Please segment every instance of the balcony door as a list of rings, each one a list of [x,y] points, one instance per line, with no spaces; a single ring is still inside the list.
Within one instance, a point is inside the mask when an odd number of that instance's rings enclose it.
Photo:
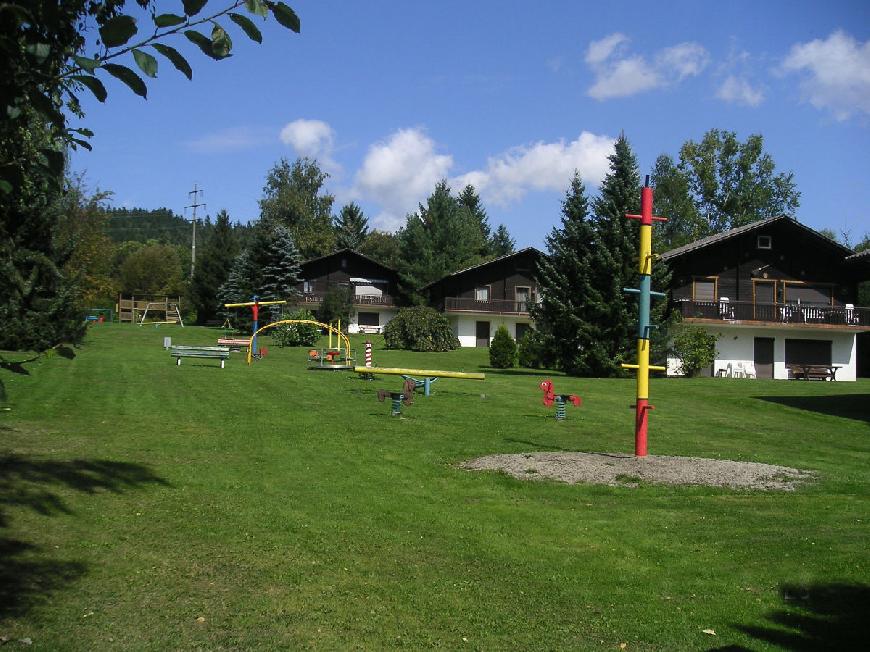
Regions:
[[[527,287],[519,286],[515,288],[515,300],[517,304],[516,311],[519,312],[528,312],[531,299],[531,288]]]
[[[753,312],[753,318],[759,320],[771,320],[775,319],[774,310],[773,306],[776,302],[776,280],[763,280],[755,279],[753,282],[753,295],[754,299]]]

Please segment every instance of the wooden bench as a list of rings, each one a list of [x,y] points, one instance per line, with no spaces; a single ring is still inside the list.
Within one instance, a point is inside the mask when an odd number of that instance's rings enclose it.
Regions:
[[[225,347],[195,346],[171,346],[169,350],[172,357],[175,357],[177,366],[181,364],[181,359],[185,357],[193,358],[216,359],[220,359],[220,367],[224,368],[225,362],[229,357],[230,352],[229,348]]]
[[[788,367],[791,377],[795,379],[831,381],[835,380],[836,368],[834,367],[818,365],[819,366],[809,365],[793,365]]]
[[[250,340],[247,338],[221,338],[216,341],[219,346],[228,347],[230,350],[241,351],[242,349],[247,350],[250,344]]]

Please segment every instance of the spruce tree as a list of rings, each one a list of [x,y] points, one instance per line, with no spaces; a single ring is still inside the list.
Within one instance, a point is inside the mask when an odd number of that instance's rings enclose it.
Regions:
[[[202,256],[198,257],[197,264],[190,288],[191,300],[197,312],[197,323],[203,324],[216,317],[220,304],[218,293],[222,285],[227,281],[238,250],[238,244],[235,237],[228,213],[223,209],[218,215],[206,242]]]
[[[464,208],[479,227],[482,238],[482,245],[478,255],[485,258],[492,255],[490,245],[491,229],[486,211],[478,194],[473,185],[467,184],[457,196],[457,201],[460,208]]]
[[[300,271],[301,259],[289,230],[280,225],[270,229],[263,251],[254,255],[253,260],[260,263],[260,280],[258,286],[259,296],[264,300],[289,300],[298,295],[297,285],[300,281]]]
[[[352,249],[357,250],[364,244],[369,232],[367,219],[360,208],[356,203],[352,202],[343,207],[335,220],[336,242],[337,249]]]
[[[500,224],[489,240],[489,252],[492,257],[501,257],[515,252],[515,240],[511,237],[507,228],[504,224]]]
[[[537,279],[542,301],[533,311],[538,336],[542,341],[548,363],[553,363],[568,374],[589,376],[610,375],[609,351],[602,343],[602,321],[608,309],[597,286],[601,276],[596,268],[602,262],[595,229],[588,216],[589,207],[584,184],[576,171],[562,203],[561,225],[554,228],[545,240],[549,256],[538,262]]]
[[[634,358],[632,351],[636,348],[636,304],[628,300],[622,288],[637,287],[639,235],[637,224],[625,218],[625,214],[638,214],[640,207],[640,179],[636,158],[625,136],[621,135],[615,144],[615,152],[609,157],[610,169],[602,183],[599,197],[593,202],[594,222],[597,239],[600,243],[599,264],[595,286],[600,294],[605,311],[601,324],[601,344],[604,348],[603,356],[608,363],[603,372],[607,375],[621,374],[620,364]]]

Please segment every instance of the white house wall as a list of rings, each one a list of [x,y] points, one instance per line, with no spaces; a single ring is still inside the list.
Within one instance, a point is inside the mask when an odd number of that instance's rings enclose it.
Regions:
[[[533,325],[533,321],[527,317],[503,316],[496,316],[489,314],[479,314],[475,315],[449,315],[449,319],[453,328],[453,332],[458,338],[462,347],[476,347],[476,321],[488,321],[490,325],[490,342],[494,336],[497,329],[502,325],[506,327],[512,338],[516,339],[516,323],[523,323]]]
[[[702,324],[701,326],[711,333],[718,336],[714,366],[714,375],[721,369],[735,369],[740,365],[754,370],[754,337],[774,338],[774,362],[773,369],[774,379],[788,379],[788,372],[785,362],[785,339],[796,339],[828,340],[832,342],[832,364],[841,367],[836,374],[836,381],[855,381],[857,373],[856,338],[854,332],[839,332],[828,329],[815,331],[808,329],[784,329]],[[669,356],[667,363],[668,375],[680,375],[680,360]]]

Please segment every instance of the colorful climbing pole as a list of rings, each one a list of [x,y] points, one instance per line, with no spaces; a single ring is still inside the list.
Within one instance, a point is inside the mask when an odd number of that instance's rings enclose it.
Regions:
[[[652,326],[650,322],[650,306],[652,297],[664,298],[666,294],[651,290],[651,276],[653,260],[652,245],[652,222],[665,222],[667,218],[652,215],[653,199],[653,190],[649,186],[649,177],[647,176],[641,195],[641,215],[626,215],[626,218],[640,220],[639,275],[639,288],[624,288],[624,292],[638,295],[639,305],[637,344],[637,364],[622,364],[623,368],[635,369],[637,381],[635,412],[635,456],[640,457],[647,456],[648,420],[648,412],[654,408],[649,402],[649,370],[666,371],[666,367],[649,365],[650,344],[649,337]]]

